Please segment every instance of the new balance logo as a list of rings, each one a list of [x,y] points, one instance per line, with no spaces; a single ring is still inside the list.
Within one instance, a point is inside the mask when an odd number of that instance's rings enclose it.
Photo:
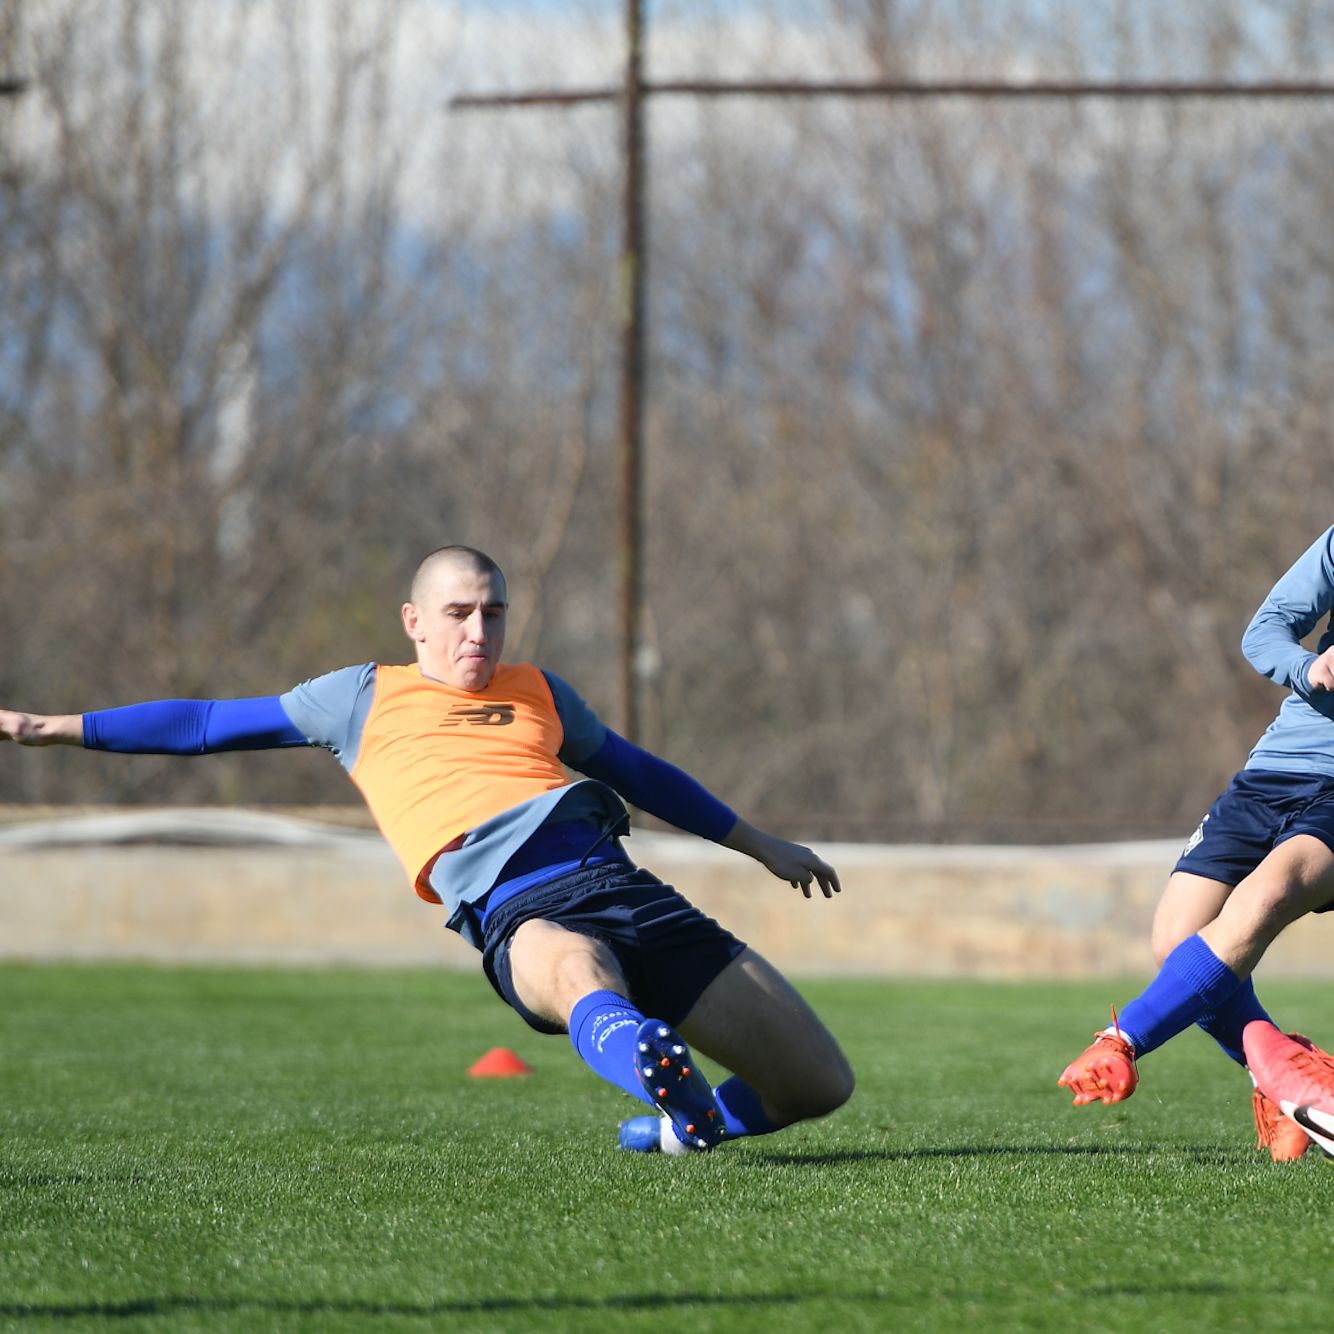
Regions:
[[[441,727],[455,727],[463,724],[493,726],[504,726],[514,722],[516,710],[512,704],[499,704],[491,706],[460,706],[452,709],[440,723]]]

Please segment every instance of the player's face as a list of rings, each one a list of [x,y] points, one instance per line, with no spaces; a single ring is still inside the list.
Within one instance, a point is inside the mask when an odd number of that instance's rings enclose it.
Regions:
[[[479,573],[466,565],[445,564],[432,577],[418,604],[405,603],[402,610],[404,629],[416,645],[419,664],[425,674],[448,685],[468,691],[481,691],[488,685],[500,660],[504,642],[507,604],[505,585],[500,575]]]

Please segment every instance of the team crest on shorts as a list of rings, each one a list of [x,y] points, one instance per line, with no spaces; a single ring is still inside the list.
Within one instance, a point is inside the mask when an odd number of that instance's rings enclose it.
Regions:
[[[1186,856],[1192,852],[1202,841],[1204,836],[1204,827],[1210,817],[1207,813],[1186,844],[1181,854],[1182,857]]]

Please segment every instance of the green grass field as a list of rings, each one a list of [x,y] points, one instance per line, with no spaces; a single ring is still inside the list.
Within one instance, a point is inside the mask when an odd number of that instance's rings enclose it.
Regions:
[[[0,1329],[234,1330],[471,1329],[758,1330],[1301,1329],[1328,1327],[1330,1300],[1324,1262],[1334,1230],[1334,1166],[1316,1154],[1282,1167],[1254,1155],[1247,1080],[1194,1031],[1145,1061],[1141,1092],[1123,1107],[1073,1111],[1053,1081],[1127,986],[831,981],[802,987],[842,1039],[861,1077],[854,1102],[830,1120],[683,1161],[615,1152],[614,1125],[634,1104],[592,1078],[561,1039],[532,1035],[494,998],[480,976],[411,971],[0,967]],[[1334,985],[1281,983],[1263,989],[1284,1023],[1334,1037]],[[536,1068],[524,1080],[470,1081],[464,1069],[493,1045],[511,1046]]]

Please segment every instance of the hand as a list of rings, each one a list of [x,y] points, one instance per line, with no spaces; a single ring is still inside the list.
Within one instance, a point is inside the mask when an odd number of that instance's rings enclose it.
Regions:
[[[1308,682],[1311,690],[1317,692],[1334,690],[1334,647],[1315,658],[1308,669]]]
[[[807,847],[777,839],[778,849],[774,854],[762,859],[764,865],[774,874],[800,890],[807,899],[812,898],[812,882],[818,885],[824,897],[828,899],[842,890],[837,873],[832,866]]]
[[[12,711],[0,710],[0,740],[10,740],[20,744],[33,744],[37,731],[36,721],[32,715]]]
[[[835,869],[809,848],[768,834],[740,819],[723,845],[745,853],[761,863],[774,875],[801,890],[808,900],[812,895],[812,883],[817,884],[826,900],[842,890]]]
[[[38,746],[57,744],[82,744],[82,715],[37,715],[0,709],[0,741],[9,740],[21,745]]]

